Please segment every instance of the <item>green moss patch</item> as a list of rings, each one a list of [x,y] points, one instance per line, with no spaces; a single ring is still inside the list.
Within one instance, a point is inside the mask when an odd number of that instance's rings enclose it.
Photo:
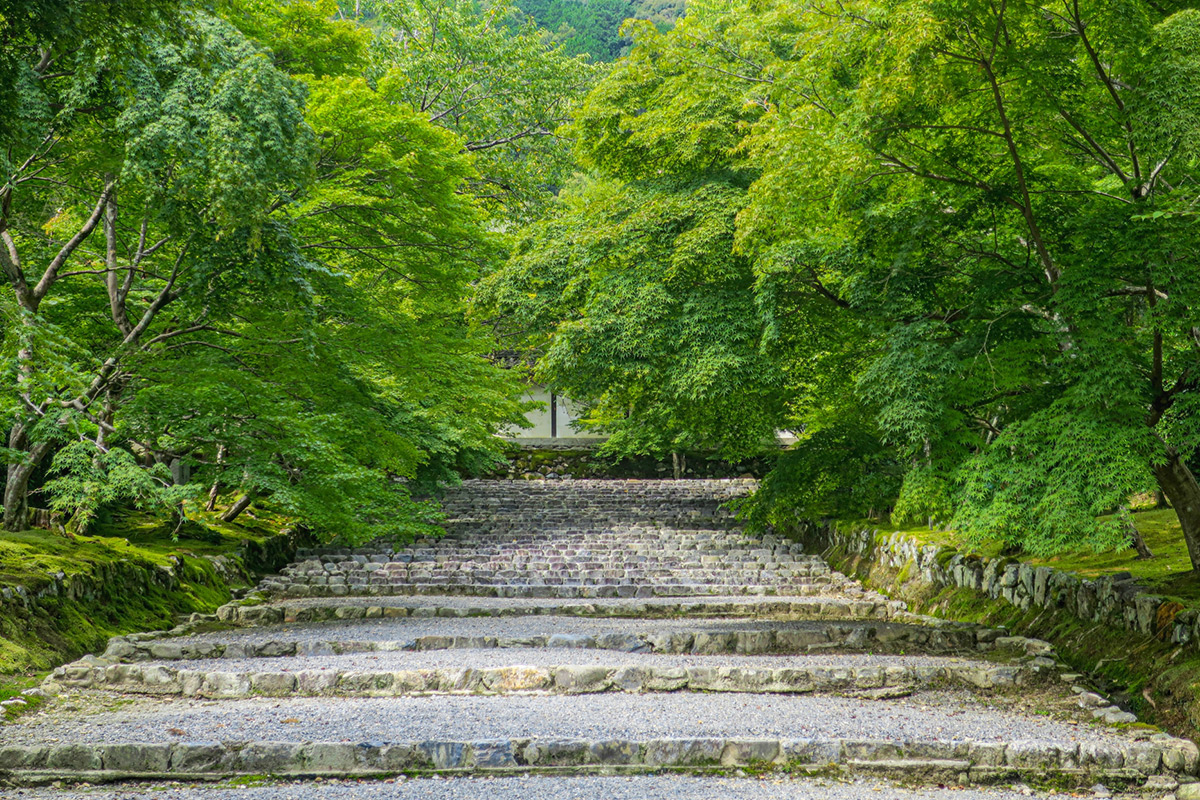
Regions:
[[[97,527],[95,535],[70,537],[42,530],[0,534],[0,590],[22,591],[32,602],[24,603],[18,595],[0,602],[0,675],[21,675],[49,669],[88,652],[102,650],[110,636],[173,627],[181,616],[211,612],[229,600],[231,589],[252,582],[260,570],[272,568],[292,550],[279,531],[280,522],[265,514],[246,515],[235,524],[224,524],[206,514],[178,529],[140,511],[121,512]],[[230,568],[220,572],[206,556],[225,556]],[[56,585],[70,587],[70,592],[55,592]]]
[[[1134,522],[1156,558],[1138,561],[1136,551],[1131,548],[1101,553],[1082,551],[1064,553],[1049,557],[1038,557],[1028,554],[1016,554],[1014,559],[1037,566],[1048,566],[1061,571],[1074,572],[1087,579],[1127,571],[1155,593],[1191,606],[1200,603],[1200,579],[1193,573],[1177,515],[1173,509],[1139,511],[1133,514]],[[955,549],[964,554],[998,557],[1005,555],[995,546],[972,549],[959,540],[953,532],[919,526],[897,528],[866,520],[847,520],[837,524],[842,531],[878,529],[880,540],[893,533],[899,533],[920,543]],[[939,553],[938,562],[944,564],[952,554],[944,550]]]

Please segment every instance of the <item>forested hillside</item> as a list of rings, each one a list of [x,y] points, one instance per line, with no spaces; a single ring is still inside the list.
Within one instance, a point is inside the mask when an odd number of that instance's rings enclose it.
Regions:
[[[685,12],[685,0],[519,0],[518,7],[562,44],[569,55],[586,54],[596,61],[613,61],[627,53],[632,41],[619,33],[625,19],[648,20],[661,30],[669,30]]]

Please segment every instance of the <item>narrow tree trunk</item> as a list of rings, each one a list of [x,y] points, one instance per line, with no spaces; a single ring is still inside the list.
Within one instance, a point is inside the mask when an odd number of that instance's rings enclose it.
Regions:
[[[213,481],[208,494],[208,501],[206,505],[206,510],[210,512],[215,510],[220,488],[220,480],[218,478]],[[216,458],[218,466],[223,465],[227,449],[223,444],[218,444]]]
[[[1125,515],[1126,523],[1126,532],[1129,537],[1131,545],[1138,554],[1137,560],[1144,560],[1154,558],[1154,554],[1149,548],[1127,509],[1123,506],[1120,510]]]
[[[1182,530],[1193,570],[1200,571],[1200,486],[1192,472],[1173,448],[1168,448],[1166,462],[1153,468],[1154,473],[1159,486],[1176,511]]]
[[[1165,495],[1161,490],[1157,490],[1154,492],[1155,504],[1155,509],[1165,509],[1170,507]]]
[[[254,493],[248,492],[240,497],[220,518],[223,522],[230,523],[234,521],[254,501]]]
[[[215,511],[220,485],[218,481],[214,481],[208,493],[208,500],[205,507],[208,512]]]

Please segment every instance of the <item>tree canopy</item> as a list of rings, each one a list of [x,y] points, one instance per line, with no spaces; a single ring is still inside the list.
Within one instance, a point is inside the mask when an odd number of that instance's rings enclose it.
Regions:
[[[49,472],[36,489],[79,530],[114,503],[150,504],[182,517],[199,503],[226,504],[229,520],[260,498],[322,535],[357,540],[382,534],[403,535],[428,524],[432,510],[412,503],[410,487],[457,479],[458,470],[489,465],[500,447],[494,431],[520,419],[520,382],[486,358],[494,344],[468,314],[470,287],[503,253],[470,141],[415,102],[386,58],[395,29],[372,30],[337,16],[336,4],[322,0],[226,0],[211,11],[197,5],[111,4],[110,38],[32,24],[8,53],[23,125],[5,128],[8,180],[3,190],[5,370],[9,377],[0,404],[9,423],[4,527],[18,530],[26,523],[31,477]],[[535,107],[550,97],[539,77],[523,102],[538,120],[562,112]],[[443,35],[474,26],[473,19],[444,20]],[[504,58],[532,57],[534,52],[510,49]]]
[[[487,355],[512,349],[529,358],[534,377],[585,406],[584,424],[608,431],[611,454],[662,454],[700,447],[736,459],[773,446],[779,429],[799,435],[764,482],[751,512],[760,520],[884,512],[1041,553],[1124,542],[1130,497],[1157,490],[1176,508],[1194,565],[1200,566],[1200,488],[1192,471],[1200,441],[1200,289],[1195,201],[1200,178],[1200,8],[1141,0],[698,0],[687,6],[593,2],[249,0],[170,4],[147,0],[24,0],[0,17],[0,78],[8,111],[0,120],[3,349],[0,409],[8,424],[5,527],[23,526],[31,489],[84,526],[108,503],[154,503],[178,515],[203,502],[232,517],[261,498],[319,530],[355,538],[412,531],[430,517],[410,493],[495,458],[497,429],[520,419],[523,370],[499,370]]]
[[[1139,492],[1159,488],[1178,511],[1195,565],[1200,565],[1200,492],[1188,465],[1198,445],[1195,409],[1200,365],[1194,201],[1197,173],[1196,41],[1200,12],[1183,4],[1078,1],[945,3],[923,0],[788,3],[756,1],[694,6],[672,31],[638,28],[633,51],[590,94],[573,126],[580,163],[631,191],[646,181],[725,170],[738,175],[745,191],[722,199],[735,227],[727,255],[750,265],[759,350],[785,379],[783,425],[803,434],[760,492],[760,513],[785,507],[815,514],[890,509],[900,518],[939,520],[965,532],[1044,552],[1079,546],[1110,547],[1125,536],[1122,520],[1097,521]],[[578,310],[568,302],[542,367],[554,377],[559,350],[578,336]],[[530,253],[561,233],[547,230],[540,244],[519,250],[504,274],[523,281]],[[748,402],[729,411],[752,418],[761,413],[753,386],[746,386]],[[596,206],[576,227],[602,228],[608,210]],[[710,308],[720,308],[718,284],[705,285]],[[667,371],[656,371],[647,382],[666,383]],[[540,293],[527,304],[554,305]],[[558,284],[568,298],[576,284]]]

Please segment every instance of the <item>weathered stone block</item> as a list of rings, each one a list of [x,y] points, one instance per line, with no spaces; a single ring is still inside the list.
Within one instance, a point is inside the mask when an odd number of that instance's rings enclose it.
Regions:
[[[183,651],[180,645],[170,642],[154,642],[149,645],[149,653],[152,658],[160,660],[178,660],[183,658]]]
[[[1006,763],[1006,745],[1002,743],[990,742],[970,742],[968,746],[968,760],[974,765],[989,767],[1000,767]]]
[[[1163,749],[1159,744],[1152,742],[1135,742],[1125,748],[1124,756],[1125,766],[1147,775],[1154,774],[1158,772],[1162,763]]]
[[[721,752],[720,763],[725,766],[744,765],[756,763],[772,762],[779,758],[781,751],[780,741],[776,740],[735,739],[727,742]]]
[[[255,774],[284,774],[303,768],[301,754],[303,745],[283,742],[253,742],[248,744],[237,753],[236,762],[240,771]]]
[[[721,763],[721,757],[727,743],[720,739],[659,739],[646,743],[644,761],[646,765],[667,766],[690,766],[713,765]]]
[[[781,743],[781,756],[785,762],[812,765],[823,765],[837,763],[843,760],[840,740],[803,739],[786,740]]]
[[[500,768],[517,766],[511,741],[506,740],[498,740],[494,741],[484,741],[471,743],[471,753],[469,761],[475,766],[481,768]]]
[[[549,637],[546,644],[547,647],[575,648],[584,649],[595,648],[597,644],[595,639],[591,636],[580,634],[554,634]]]
[[[341,675],[334,670],[302,670],[295,673],[297,693],[308,696],[332,695]]]
[[[570,740],[542,740],[532,742],[523,749],[523,756],[526,763],[539,766],[575,766],[588,763],[591,756],[590,743],[586,741]]]
[[[236,753],[217,743],[189,743],[185,744],[176,744],[171,747],[169,766],[170,771],[180,773],[192,773],[223,772],[228,770],[236,759]]]
[[[1102,771],[1119,770],[1125,765],[1124,748],[1120,744],[1113,742],[1085,742],[1080,744],[1078,760],[1081,767],[1085,769],[1096,769]]]
[[[636,763],[641,749],[638,744],[634,742],[619,740],[611,740],[592,743],[589,748],[589,763],[617,765]]]
[[[1188,775],[1195,775],[1200,767],[1200,750],[1194,742],[1184,739],[1173,738],[1162,743],[1162,764],[1164,768],[1173,772]]]
[[[170,769],[171,744],[110,744],[103,746],[102,757],[105,770],[136,773],[165,773]]]
[[[204,696],[219,698],[244,697],[250,693],[250,683],[249,676],[243,673],[221,672],[209,672],[205,676],[200,692]]]
[[[380,769],[387,772],[432,766],[432,760],[426,751],[421,748],[406,744],[390,744],[382,747],[379,752],[378,761]]]
[[[103,763],[100,751],[96,746],[84,744],[63,744],[53,746],[49,749],[46,759],[46,767],[51,770],[55,769],[77,771],[99,770],[103,768]]]
[[[348,773],[363,769],[368,766],[368,756],[376,755],[371,764],[372,768],[378,764],[378,747],[345,743],[322,742],[303,744],[297,755],[297,762],[303,769],[315,772]]]
[[[293,673],[279,672],[271,673],[254,673],[250,675],[250,686],[252,693],[269,696],[289,696],[295,691],[297,684],[297,678]]]
[[[555,686],[561,691],[571,694],[589,693],[606,691],[612,687],[613,683],[610,668],[606,667],[571,665],[556,668],[553,673]]]
[[[2,746],[0,750],[0,770],[11,770],[38,769],[45,766],[50,747],[42,746]]]

